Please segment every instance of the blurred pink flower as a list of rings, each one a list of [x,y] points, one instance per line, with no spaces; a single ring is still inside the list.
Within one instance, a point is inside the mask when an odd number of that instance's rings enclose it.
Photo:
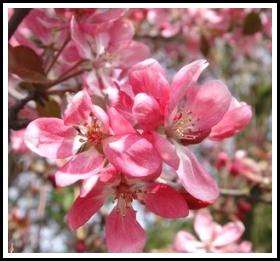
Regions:
[[[11,134],[11,147],[12,151],[16,153],[20,153],[20,154],[28,152],[29,150],[25,143],[24,142],[24,137],[25,129],[21,129],[23,130],[13,131],[12,129]]]
[[[240,239],[245,229],[243,223],[239,221],[230,222],[222,226],[214,221],[209,211],[204,209],[197,212],[194,221],[194,229],[198,236],[199,240],[194,236],[190,233],[186,231],[179,231],[176,236],[173,244],[173,248],[176,252],[199,253],[211,252],[216,253],[248,253],[252,251],[252,244],[248,241],[244,241],[240,242]]]

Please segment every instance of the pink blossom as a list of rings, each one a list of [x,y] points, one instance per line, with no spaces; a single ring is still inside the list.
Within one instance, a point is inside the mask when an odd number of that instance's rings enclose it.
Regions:
[[[120,170],[129,176],[149,179],[160,175],[162,166],[160,158],[157,152],[149,141],[139,135],[124,117],[114,108],[108,108],[108,114],[100,107],[93,104],[89,95],[84,91],[80,91],[71,98],[63,114],[63,119],[53,118],[39,118],[31,122],[27,127],[25,134],[25,142],[28,148],[34,152],[44,157],[55,159],[67,159],[67,163],[58,169],[56,173],[56,181],[59,186],[67,186],[79,180],[85,179],[97,174],[103,168],[105,157]]]
[[[178,232],[176,236],[174,241],[173,246],[174,251],[178,252],[199,253],[209,252],[220,253],[247,253],[252,251],[252,246],[251,242],[245,241],[239,241],[245,229],[243,223],[239,221],[230,222],[222,226],[214,221],[211,215],[206,209],[198,211],[196,215],[194,221],[194,230],[198,236],[199,240],[194,236],[190,233],[186,231],[182,231]]]
[[[101,64],[111,63],[112,66],[121,67],[129,67],[134,64],[145,59],[149,56],[149,50],[147,46],[139,42],[133,40],[134,31],[132,23],[128,20],[123,19],[119,19],[113,22],[102,23],[95,26],[89,23],[79,23],[74,15],[70,21],[71,36],[74,43],[81,58],[92,60],[94,60],[94,65],[100,67]]]
[[[24,137],[25,129],[21,129],[23,130],[13,131],[11,131],[11,148],[14,152],[22,154],[28,151],[28,149],[24,142]]]
[[[140,226],[136,219],[136,214],[132,206],[132,201],[137,200],[144,204],[148,210],[164,218],[181,218],[188,215],[188,206],[182,195],[173,188],[165,184],[158,183],[154,181],[150,181],[146,182],[139,179],[131,179],[121,174],[114,167],[109,167],[101,173],[98,180],[89,179],[84,181],[80,195],[75,201],[68,213],[67,218],[68,224],[72,229],[76,229],[81,226],[95,214],[101,207],[105,203],[107,198],[112,197],[116,203],[112,211],[106,219],[105,232],[105,236],[107,247],[110,252],[138,252],[142,251],[146,241],[146,237],[144,229]]]
[[[220,134],[221,138],[227,137],[240,131],[248,122],[249,116],[244,121],[242,116],[238,117],[239,108],[236,112],[237,116],[232,118],[232,122],[226,121],[227,114],[232,115],[233,108],[230,105],[233,99],[228,89],[222,82],[215,80],[208,81],[202,84],[198,84],[197,81],[202,71],[207,67],[208,63],[204,60],[197,60],[183,67],[173,78],[171,86],[167,80],[165,72],[158,62],[152,59],[148,59],[133,66],[129,72],[129,81],[134,97],[132,109],[132,114],[136,122],[136,128],[141,129],[144,135],[155,147],[164,162],[174,168],[177,172],[178,178],[180,182],[186,190],[185,196],[193,209],[213,203],[219,195],[217,184],[212,176],[205,171],[193,154],[185,147],[179,144],[187,145],[201,142],[204,139],[209,136],[213,127],[221,122],[221,126],[225,126],[227,122],[229,124],[227,133]],[[161,135],[155,131],[160,130]]]

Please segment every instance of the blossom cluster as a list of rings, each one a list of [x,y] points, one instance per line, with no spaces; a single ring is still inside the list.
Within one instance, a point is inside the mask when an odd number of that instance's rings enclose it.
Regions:
[[[126,16],[127,10],[123,9],[32,9],[10,41],[12,54],[16,56],[16,49],[19,45],[31,48],[37,56],[44,57],[42,75],[28,74],[13,65],[12,77],[40,86],[40,98],[46,101],[42,93],[45,86],[45,94],[64,94],[66,86],[62,84],[57,89],[52,89],[56,83],[60,83],[79,68],[76,81],[71,85],[80,87],[77,91],[70,90],[61,103],[62,112],[60,117],[45,117],[39,116],[32,120],[25,129],[13,133],[15,147],[20,151],[28,149],[41,156],[56,161],[57,165],[55,180],[57,186],[62,187],[79,184],[79,193],[67,215],[67,221],[70,228],[74,230],[84,225],[108,201],[115,204],[106,219],[105,230],[106,245],[110,252],[138,252],[143,250],[146,240],[146,233],[137,221],[133,203],[137,201],[144,205],[148,210],[163,218],[172,219],[188,217],[189,210],[206,207],[214,203],[219,196],[219,190],[216,180],[200,163],[191,149],[191,145],[200,143],[206,139],[220,141],[237,134],[249,124],[252,116],[252,110],[250,105],[233,97],[226,84],[219,80],[211,79],[200,82],[199,77],[209,64],[205,59],[195,60],[183,66],[170,80],[164,67],[152,57],[148,46],[141,42],[134,40],[134,25]],[[166,168],[176,174],[174,180],[170,182]],[[214,241],[213,247],[223,246],[219,236]],[[56,54],[54,62],[48,61],[48,52]],[[149,12],[150,19],[161,14],[157,10],[155,14]],[[161,34],[170,34],[167,25]],[[210,12],[207,17],[212,21],[215,17]],[[30,35],[36,35],[36,42],[30,40]],[[54,79],[59,74],[58,80]]]

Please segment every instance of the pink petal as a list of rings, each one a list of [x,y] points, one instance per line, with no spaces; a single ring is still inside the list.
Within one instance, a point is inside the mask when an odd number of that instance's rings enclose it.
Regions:
[[[208,210],[204,209],[199,211],[198,212],[195,217],[194,222],[194,229],[198,236],[199,236],[200,240],[204,242],[212,239],[214,234],[214,223],[211,215]]]
[[[150,56],[150,51],[148,47],[148,46],[143,43],[134,41],[131,41],[127,43],[124,43],[117,48],[118,47],[114,46],[114,50],[111,51],[118,57],[117,65],[121,67],[122,68],[129,68],[137,63],[142,61],[146,59]]]
[[[213,246],[218,247],[226,246],[227,245],[235,242],[240,239],[240,238],[244,232],[245,228],[243,224],[239,221],[235,221],[237,222],[231,222],[222,227],[222,229],[213,242]]]
[[[203,244],[196,239],[192,234],[186,231],[179,231],[176,235],[175,239],[174,240],[173,247],[174,251],[178,252],[195,253],[203,253],[207,251],[204,249],[203,248]]]
[[[185,199],[189,207],[189,209],[194,210],[196,210],[207,207],[209,205],[214,203],[212,202],[208,202],[200,200],[194,197],[184,190],[181,192]]]
[[[66,63],[73,63],[78,62],[81,58],[81,56],[80,56],[77,48],[73,41],[69,42],[61,54],[61,56]]]
[[[163,137],[156,132],[153,132],[153,142],[154,146],[165,163],[169,165],[175,169],[176,171],[178,168],[180,160],[177,154],[175,147],[172,143],[170,143],[168,139]]]
[[[238,245],[239,251],[237,252],[244,253],[251,253],[252,251],[252,243],[249,241],[242,241],[239,245],[239,247]]]
[[[88,178],[98,173],[103,166],[104,157],[98,152],[93,148],[78,154],[73,157],[63,166],[55,173],[56,184],[61,187],[70,185],[76,182],[76,181]]]
[[[145,198],[145,204],[148,209],[158,215],[165,218],[179,218],[186,217],[189,211],[188,206],[182,195],[174,189],[168,185],[157,183],[149,185],[147,194]]]
[[[75,153],[74,148],[74,138],[77,133],[75,129],[71,127],[65,126],[63,120],[56,118],[40,118],[33,121],[27,126],[24,139],[25,139],[25,143],[29,149],[41,156],[49,158],[58,159],[62,159],[71,156]]]
[[[80,27],[80,26],[77,22],[75,17],[73,15],[70,24],[71,36],[76,46],[80,56],[86,59],[90,59],[92,56],[92,54],[90,46],[86,38],[86,36]]]
[[[136,95],[134,99],[134,103],[132,108],[132,112],[134,117],[141,128],[147,131],[152,130],[159,126],[160,122],[161,124],[162,117],[160,113],[160,108],[158,103],[153,97],[148,95],[144,93],[140,93]]]
[[[238,133],[246,127],[249,123],[252,117],[252,111],[251,106],[250,106],[243,102],[240,103],[234,98],[233,97],[230,106],[228,110],[223,117],[218,123],[218,124],[213,127],[210,134],[210,138],[216,140],[221,140],[228,137],[232,136]]]
[[[109,133],[109,126],[110,128],[109,118],[106,112],[100,107],[96,105],[92,105],[92,109],[91,107],[94,116],[100,121],[101,121],[103,126],[103,130],[101,130],[105,133]]]
[[[78,197],[70,209],[67,215],[67,220],[68,224],[72,230],[76,229],[83,225],[85,223],[101,208],[104,203],[103,190],[103,186],[99,185],[100,186],[95,186],[93,190],[85,197]]]
[[[219,122],[222,118],[228,109],[231,101],[232,97],[227,87],[220,81],[212,80],[207,82],[200,86],[193,86],[187,90],[186,95],[186,109],[190,111],[193,117],[199,121],[195,125],[197,130],[206,130],[211,128]]]
[[[201,201],[205,202],[212,203],[216,200],[219,195],[219,192],[217,184],[214,178],[208,173],[204,170],[195,157],[193,153],[192,153],[185,147],[181,147],[179,152],[180,162],[177,172],[180,181],[188,193],[195,198]]]
[[[114,46],[115,45],[116,46],[122,43],[123,42],[128,42],[132,40],[134,33],[134,28],[132,23],[128,20],[123,20],[119,19],[121,20],[117,20],[110,29],[109,33],[110,35],[110,44]]]
[[[87,179],[83,180],[83,182],[81,186],[81,190],[80,195],[81,197],[85,197],[95,186],[99,184],[98,181],[103,184],[108,185],[117,184],[119,181],[120,175],[118,171],[112,165],[108,164],[108,165],[99,171],[98,175],[94,175]]]
[[[119,135],[131,133],[135,133],[136,132],[128,120],[123,117],[118,111],[118,110],[112,107],[107,110],[109,117],[110,121],[110,125],[114,134],[115,135]]]
[[[94,175],[84,180],[83,181],[81,186],[80,197],[85,197],[98,183],[99,179],[99,175]]]
[[[175,107],[185,94],[188,87],[196,82],[200,75],[203,70],[208,66],[208,62],[206,60],[200,59],[202,60],[197,60],[185,66],[179,70],[173,78],[172,84],[171,86],[172,90],[170,94],[170,102],[168,107],[169,113],[171,113]]]
[[[142,252],[146,241],[146,237],[145,232],[139,224],[136,219],[136,213],[132,208],[128,208],[124,217],[121,215],[115,207],[107,218],[105,228],[105,232],[106,244],[110,252]]]
[[[169,85],[165,77],[165,74],[163,69],[157,61],[153,59],[148,59],[144,61],[133,66],[129,73],[129,81],[135,94],[143,92],[155,98],[158,102],[162,111],[163,112],[169,98]]]
[[[159,176],[161,172],[162,168],[162,162],[157,152],[151,143],[146,139],[136,134],[130,134],[123,136],[116,136],[107,138],[103,143],[103,148],[104,152],[108,159],[117,169],[121,171],[125,174],[132,177],[145,178],[155,178]]]
[[[23,153],[28,152],[28,149],[24,141],[24,139],[25,129],[20,129],[22,130],[14,131],[12,129],[11,134],[11,147],[13,151],[13,152],[18,153]]]
[[[102,12],[95,13],[92,17],[91,15],[90,21],[93,23],[103,23],[116,20],[122,16],[123,16],[126,11],[126,9],[114,8],[113,9],[109,9]]]
[[[80,91],[74,95],[71,100],[68,104],[64,112],[63,118],[65,126],[66,125],[72,125],[70,126],[76,125],[80,125],[86,122],[87,122],[88,119],[90,115],[92,103],[90,97],[86,91]]]

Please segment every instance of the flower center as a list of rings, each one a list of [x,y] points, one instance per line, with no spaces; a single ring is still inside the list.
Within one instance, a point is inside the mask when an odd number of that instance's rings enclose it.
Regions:
[[[188,111],[180,110],[179,110],[175,116],[173,120],[173,123],[170,130],[171,135],[175,138],[180,140],[181,139],[186,139],[190,140],[194,139],[198,136],[194,134],[196,125],[199,120],[199,119],[193,116],[191,111],[187,110]]]
[[[115,188],[115,199],[117,199],[117,208],[121,215],[125,216],[127,209],[129,209],[134,199],[140,200],[140,202],[143,198],[144,193],[145,195],[145,185],[144,187],[142,183],[129,184],[122,182]]]
[[[97,119],[94,117],[92,120],[91,124],[87,127],[87,134],[86,132],[87,139],[90,143],[96,145],[100,144],[103,138],[104,138],[104,134],[102,131],[103,127],[101,121]]]

